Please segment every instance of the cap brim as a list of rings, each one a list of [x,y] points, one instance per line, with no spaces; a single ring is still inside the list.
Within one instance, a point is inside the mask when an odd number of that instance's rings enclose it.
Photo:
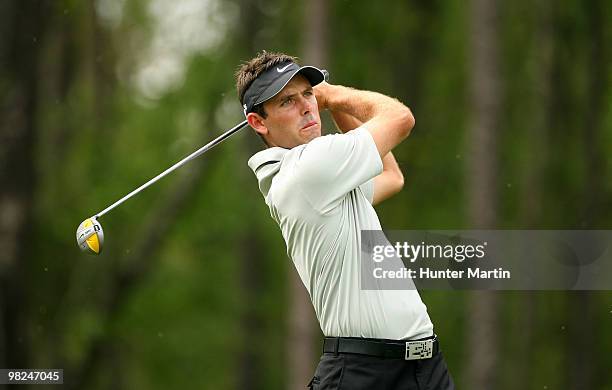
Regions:
[[[255,103],[254,105],[263,103],[277,95],[289,82],[296,74],[301,74],[307,78],[312,86],[314,86],[324,81],[325,77],[323,72],[319,69],[313,66],[303,66],[293,72],[289,72],[276,80],[266,89]]]

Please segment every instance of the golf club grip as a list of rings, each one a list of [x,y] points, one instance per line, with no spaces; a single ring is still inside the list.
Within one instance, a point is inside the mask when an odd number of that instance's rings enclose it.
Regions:
[[[225,140],[249,124],[246,119],[211,141],[202,147],[195,151],[145,183],[106,208],[93,216],[96,219],[102,216],[133,196],[140,192],[149,186],[181,166],[204,153]]]
[[[322,69],[321,72],[323,73],[324,77],[324,81],[327,82],[329,81],[330,76],[329,72],[325,69]]]

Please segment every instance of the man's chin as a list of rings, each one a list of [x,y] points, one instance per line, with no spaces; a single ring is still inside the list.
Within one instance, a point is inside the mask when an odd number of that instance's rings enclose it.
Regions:
[[[316,138],[320,137],[321,135],[321,133],[319,132],[314,132],[305,136],[304,141],[305,139],[304,143],[308,143]]]
[[[300,135],[301,137],[304,141],[304,143],[307,143],[316,138],[320,136],[321,136],[321,129],[320,125],[316,124],[318,125],[311,126],[305,129],[300,130]]]

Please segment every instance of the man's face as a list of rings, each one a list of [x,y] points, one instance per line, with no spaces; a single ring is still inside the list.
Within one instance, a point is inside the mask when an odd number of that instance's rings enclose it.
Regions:
[[[285,148],[292,148],[299,145],[304,144],[321,135],[321,122],[316,99],[310,82],[303,76],[298,74],[290,80],[283,90],[274,97],[264,103],[264,109],[268,117],[264,118],[254,113],[248,114],[253,117],[249,120],[249,124],[265,137],[270,146],[279,146]]]

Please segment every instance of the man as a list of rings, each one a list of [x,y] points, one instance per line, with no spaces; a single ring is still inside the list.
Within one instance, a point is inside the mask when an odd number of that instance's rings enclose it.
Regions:
[[[373,206],[397,193],[403,187],[403,176],[390,150],[406,139],[415,123],[410,110],[397,100],[380,94],[326,83],[322,72],[314,67],[300,67],[295,58],[284,54],[263,52],[238,68],[236,75],[238,94],[249,124],[269,147],[251,157],[248,164],[254,172],[273,219],[278,223],[287,246],[287,250],[310,296],[325,339],[323,356],[309,385],[311,389],[454,389],[453,383],[441,354],[427,311],[416,290],[360,290],[360,230],[382,230]],[[343,134],[321,136],[320,110],[329,110]],[[414,350],[431,352],[420,354]]]

